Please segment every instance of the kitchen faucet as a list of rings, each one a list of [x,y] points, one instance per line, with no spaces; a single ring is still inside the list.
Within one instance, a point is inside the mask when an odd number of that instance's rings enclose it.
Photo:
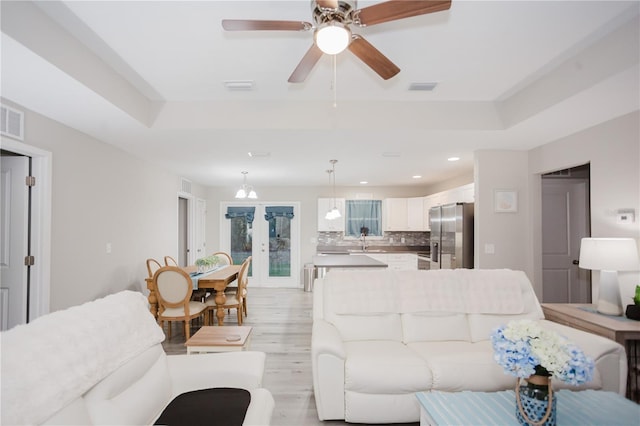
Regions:
[[[367,246],[366,241],[366,234],[362,233],[361,236],[362,246],[362,250],[363,252],[366,251]]]
[[[368,229],[368,228],[363,226],[360,230],[361,230],[361,234],[360,238],[362,242],[362,251],[365,252],[367,248],[366,240],[366,236],[369,230]]]

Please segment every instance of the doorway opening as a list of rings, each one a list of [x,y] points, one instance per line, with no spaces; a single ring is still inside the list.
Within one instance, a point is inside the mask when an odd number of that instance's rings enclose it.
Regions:
[[[190,224],[189,217],[189,204],[188,199],[178,196],[178,256],[176,260],[178,265],[185,266],[189,265],[189,260],[188,256],[189,250],[189,229]]]
[[[543,303],[591,303],[591,271],[579,268],[578,263],[581,239],[590,236],[590,164],[585,164],[575,167],[551,172],[541,176],[541,191],[542,253]]]
[[[51,172],[52,156],[50,152],[7,138],[1,137],[2,149],[16,158],[25,157],[29,158],[30,166],[30,176],[35,177],[35,186],[30,186],[30,195],[29,206],[30,225],[23,224],[21,234],[26,235],[30,232],[28,252],[21,250],[17,254],[8,246],[4,246],[3,263],[7,263],[9,254],[14,258],[11,262],[22,267],[25,275],[27,269],[24,265],[25,255],[33,256],[33,265],[28,267],[29,290],[27,295],[26,282],[21,288],[21,293],[24,297],[23,306],[24,316],[20,314],[21,323],[27,322],[50,312],[51,224]],[[8,242],[5,238],[7,234],[2,230],[2,243]],[[2,208],[9,208],[8,204],[2,201]],[[13,222],[6,227],[14,231]],[[21,183],[25,182],[26,177],[22,176]],[[3,190],[1,194],[11,196]],[[2,286],[6,283],[3,275]],[[9,311],[3,308],[3,313]]]

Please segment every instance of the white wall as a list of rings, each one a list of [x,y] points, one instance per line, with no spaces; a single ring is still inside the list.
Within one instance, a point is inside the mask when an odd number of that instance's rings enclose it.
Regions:
[[[529,219],[528,184],[526,171],[527,167],[528,155],[526,151],[503,151],[484,150],[475,152],[475,180],[474,239],[475,251],[474,262],[476,268],[490,269],[495,268],[507,268],[525,271],[530,277],[531,269],[527,262],[527,257],[530,250],[530,242],[527,225]],[[517,192],[518,200],[517,212],[511,213],[494,212],[494,190],[513,190]],[[485,249],[487,245],[493,245],[494,253],[489,253]]]
[[[591,236],[596,237],[632,237],[640,244],[640,155],[640,113],[635,112],[530,151],[529,169],[532,181],[539,183],[532,186],[531,198],[537,201],[534,210],[539,213],[532,218],[532,229],[540,229],[539,204],[540,197],[539,175],[551,171],[564,169],[583,164],[590,163],[591,207]],[[636,285],[640,285],[640,272],[620,272],[619,276],[623,305],[629,304]],[[636,221],[631,224],[617,224],[615,212],[620,209],[635,209]],[[541,233],[534,234],[537,251],[533,261],[536,266],[536,282],[541,286]],[[597,299],[599,276],[595,271],[593,277],[593,300]]]
[[[50,310],[55,311],[125,289],[137,290],[147,293],[144,279],[147,275],[145,261],[150,256],[161,260],[166,254],[175,254],[177,245],[177,194],[179,187],[179,178],[111,146],[3,99],[2,102],[25,112],[25,143],[52,152],[52,201]],[[106,243],[111,243],[112,253],[106,254]]]
[[[478,151],[475,158],[476,216],[475,220],[476,266],[482,268],[504,267],[524,270],[532,281],[538,297],[542,299],[541,220],[541,201],[540,174],[590,163],[591,175],[591,234],[595,237],[631,237],[640,242],[640,163],[640,114],[635,112],[529,151]],[[519,210],[517,214],[493,212],[493,189],[512,188],[519,190]],[[640,275],[637,271],[620,274],[623,304],[628,304],[636,284],[640,284]],[[616,225],[615,212],[619,209],[636,209],[636,222],[628,225]],[[484,254],[485,243],[495,243],[495,255]],[[598,273],[593,273],[593,298],[597,299]]]

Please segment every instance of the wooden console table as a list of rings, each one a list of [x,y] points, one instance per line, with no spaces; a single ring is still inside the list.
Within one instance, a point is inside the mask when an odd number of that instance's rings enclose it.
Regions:
[[[549,303],[541,305],[546,319],[555,322],[605,337],[615,341],[624,346],[627,354],[628,367],[627,388],[627,398],[640,403],[640,321],[630,320],[623,316],[619,317],[601,314],[596,311],[595,305],[587,304],[556,304]]]

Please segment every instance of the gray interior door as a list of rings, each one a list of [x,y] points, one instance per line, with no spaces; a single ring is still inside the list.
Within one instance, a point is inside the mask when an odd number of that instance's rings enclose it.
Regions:
[[[577,264],[581,238],[590,236],[588,214],[589,209],[588,192],[588,179],[542,179],[542,245],[543,279],[543,302],[550,303],[591,303],[591,287],[589,271],[579,268]]]
[[[1,273],[0,296],[0,329],[5,330],[27,322],[28,289],[28,276],[25,264],[25,257],[28,253],[28,242],[29,204],[28,188],[24,180],[29,173],[29,158],[24,156],[1,156],[0,161],[1,167],[0,192],[1,196],[0,209],[0,267]]]

